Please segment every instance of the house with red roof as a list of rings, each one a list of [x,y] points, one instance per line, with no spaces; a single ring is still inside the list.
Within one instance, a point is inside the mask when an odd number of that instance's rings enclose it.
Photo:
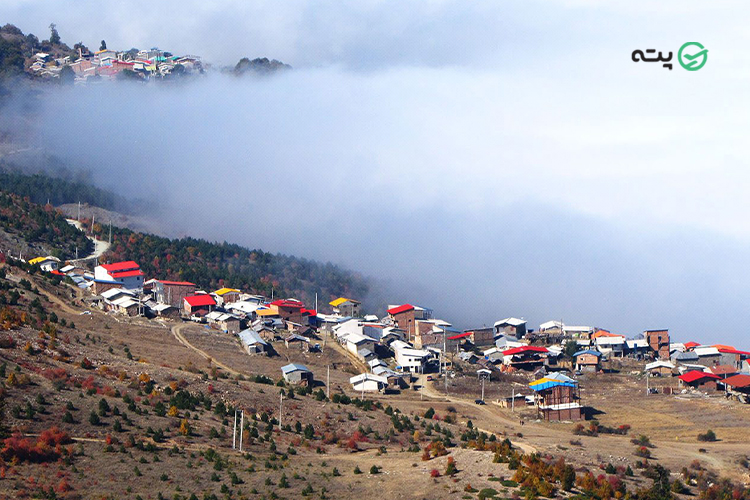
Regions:
[[[183,298],[183,306],[182,304],[183,315],[189,317],[195,316],[202,317],[206,315],[216,307],[216,303],[213,297],[207,294],[196,295],[188,296]]]
[[[503,358],[503,364],[517,369],[531,371],[535,370],[547,364],[547,360],[549,351],[546,347],[538,346],[525,345],[518,347],[511,348],[502,352]]]
[[[274,301],[269,304],[270,309],[276,312],[282,320],[291,322],[293,323],[302,324],[303,320],[303,316],[302,312],[304,308],[304,304],[300,301],[295,299],[280,299]]]
[[[750,367],[748,364],[748,359],[750,359],[750,352],[737,349],[731,346],[719,345],[713,345],[719,352],[719,359],[718,363],[732,366],[738,370],[746,370]]]
[[[716,390],[716,382],[721,379],[719,376],[712,373],[696,370],[692,370],[678,377],[680,386],[685,387],[689,387],[697,389],[712,390]]]
[[[742,374],[739,374],[729,377],[720,382],[725,386],[727,391],[734,397],[742,403],[746,403],[750,402],[750,375]]]
[[[402,305],[390,307],[387,311],[388,317],[393,325],[406,333],[407,340],[410,341],[415,335],[415,307],[409,304],[402,304]]]
[[[124,261],[115,263],[96,266],[95,271],[95,280],[114,282],[121,283],[123,288],[132,290],[137,289],[142,289],[144,284],[144,274],[137,263],[133,261]]]

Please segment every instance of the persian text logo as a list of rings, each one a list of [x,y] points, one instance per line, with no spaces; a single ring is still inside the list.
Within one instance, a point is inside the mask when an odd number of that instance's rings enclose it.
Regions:
[[[687,42],[681,46],[678,52],[678,60],[680,65],[685,69],[689,71],[696,71],[702,68],[706,64],[708,50],[701,44],[697,42]],[[652,62],[663,63],[662,66],[672,71],[673,65],[671,62],[673,54],[670,50],[665,57],[661,51],[657,53],[656,49],[646,49],[645,51],[638,49],[632,52],[631,57],[634,62]]]
[[[681,46],[678,52],[678,61],[683,68],[689,71],[696,71],[702,68],[706,63],[708,50],[701,44],[697,42],[687,42]]]

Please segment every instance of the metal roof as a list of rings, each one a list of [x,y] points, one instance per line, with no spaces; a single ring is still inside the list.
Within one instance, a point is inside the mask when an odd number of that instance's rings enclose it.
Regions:
[[[291,363],[280,368],[283,374],[288,374],[293,372],[298,371],[310,372],[310,370],[305,366],[301,364],[293,363]]]

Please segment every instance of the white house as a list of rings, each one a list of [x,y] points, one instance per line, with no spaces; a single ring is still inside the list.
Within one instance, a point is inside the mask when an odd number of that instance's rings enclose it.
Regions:
[[[362,392],[376,392],[385,389],[388,385],[388,380],[384,377],[368,373],[364,373],[350,378],[350,382],[352,385],[354,390]]]
[[[624,336],[600,336],[595,339],[595,343],[598,350],[604,354],[608,354],[615,357],[623,357],[626,347],[626,340]]]
[[[32,265],[38,265],[42,271],[49,272],[54,271],[58,269],[60,263],[60,259],[52,256],[48,256],[44,257],[38,257],[27,262]]]
[[[356,333],[351,333],[343,337],[345,347],[353,354],[357,355],[359,351],[366,349],[374,353],[375,340]]]
[[[100,265],[95,268],[95,280],[115,282],[121,283],[124,288],[131,289],[139,289],[143,288],[144,280],[144,274],[137,263],[129,261]]]
[[[425,350],[415,349],[410,345],[405,342],[400,340],[397,340],[391,343],[390,347],[394,350],[396,362],[400,366],[402,370],[414,373],[421,372],[425,364],[430,357],[430,353]]]

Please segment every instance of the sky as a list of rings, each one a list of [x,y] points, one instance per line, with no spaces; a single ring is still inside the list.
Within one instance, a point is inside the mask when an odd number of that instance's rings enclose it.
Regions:
[[[92,172],[100,184],[130,196],[156,200],[171,234],[188,234],[339,263],[382,280],[388,303],[416,302],[461,327],[478,327],[508,316],[525,317],[533,328],[550,319],[600,327],[632,337],[646,329],[669,328],[675,339],[749,346],[744,329],[748,322],[750,252],[748,120],[750,56],[745,49],[750,8],[741,2],[600,2],[584,0],[537,2],[356,2],[124,1],[104,7],[91,1],[3,0],[0,19],[43,37],[51,21],[70,45],[79,40],[96,49],[103,38],[111,49],[154,46],[177,53],[199,54],[215,66],[232,65],[241,57],[270,57],[292,65],[295,70],[264,79],[237,79],[218,74],[181,86],[101,86],[60,90],[50,95],[32,140],[60,157]],[[700,41],[709,51],[706,66],[694,72],[631,60],[632,51],[652,48],[673,54],[686,41]]]

